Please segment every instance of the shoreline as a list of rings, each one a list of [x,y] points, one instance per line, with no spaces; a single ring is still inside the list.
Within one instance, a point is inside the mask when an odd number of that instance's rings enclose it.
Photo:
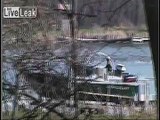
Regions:
[[[127,42],[142,43],[150,41],[148,40],[150,39],[146,40],[147,39],[141,40],[136,40],[138,41],[134,40],[133,42],[133,37],[127,37],[125,38],[121,38],[109,39],[95,38],[74,38],[78,41],[83,42],[106,42],[110,43],[123,42]],[[58,37],[58,39],[57,37],[58,41],[62,41],[72,39],[69,37]],[[143,39],[142,37],[141,39]]]

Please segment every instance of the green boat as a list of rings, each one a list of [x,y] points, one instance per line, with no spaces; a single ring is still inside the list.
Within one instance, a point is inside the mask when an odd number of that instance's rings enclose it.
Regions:
[[[79,94],[79,100],[86,101],[94,101],[103,102],[107,101],[112,102],[118,102],[118,103],[122,100],[123,102],[127,102],[144,103],[147,101],[154,101],[155,99],[155,94],[154,96],[152,92],[151,94],[151,86],[150,82],[154,80],[139,78],[133,75],[129,75],[125,73],[124,74],[124,70],[120,75],[116,75],[115,72],[111,75],[107,73],[105,68],[97,68],[96,73],[95,71],[96,74],[89,77],[84,77],[86,78],[77,77],[77,86]],[[118,66],[120,67],[121,65],[121,69],[126,70],[123,68],[124,66],[119,64]],[[128,76],[126,81],[126,76]]]

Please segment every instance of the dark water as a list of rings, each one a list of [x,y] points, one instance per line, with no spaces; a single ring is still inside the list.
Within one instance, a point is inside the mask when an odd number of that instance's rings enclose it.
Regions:
[[[120,63],[121,64],[125,65],[125,66],[127,70],[126,72],[129,72],[130,74],[134,74],[138,76],[140,79],[140,77],[147,78],[154,78],[154,73],[152,59],[151,55],[152,56],[149,45],[148,43],[137,44],[129,43],[115,43],[111,44],[103,43],[83,43],[81,47],[79,48],[82,50],[77,50],[80,52],[79,56],[82,55],[81,59],[85,54],[96,53],[87,61],[89,61],[87,64],[95,65],[103,67],[105,67],[106,63],[106,60],[104,56],[102,55],[96,55],[98,51],[98,53],[102,53],[108,55],[112,58],[114,65],[113,67],[115,67],[115,65]],[[6,77],[5,79],[10,82],[15,83],[16,80],[15,75],[17,71],[14,69],[13,68],[11,64],[5,64],[4,62],[3,66],[3,70],[8,69],[4,76]],[[62,70],[62,72],[65,68],[61,66],[64,66],[65,65],[57,64],[60,66],[59,70]],[[155,85],[153,80],[152,87],[152,88],[155,88]],[[58,54],[63,52],[66,50],[60,50],[60,52],[58,52]],[[153,89],[154,94],[155,92],[155,90]],[[86,51],[89,50],[90,50],[90,52]]]
[[[115,65],[121,63],[119,64],[123,64],[126,66],[127,72],[137,75],[140,77],[152,78],[154,77],[154,73],[152,60],[152,56],[151,51],[149,45],[149,43],[138,44],[128,43],[116,43],[112,44],[100,43],[92,43],[85,46],[87,47],[87,46],[91,48],[92,46],[94,49],[95,50],[100,50],[99,52],[105,53],[105,54],[110,56],[112,58],[113,62]],[[102,61],[99,65],[101,66],[105,66],[106,65],[106,61]],[[96,57],[97,61],[99,60]],[[99,58],[100,60],[100,57]]]
[[[140,80],[144,79],[145,78],[154,78],[152,79],[148,79],[151,80],[147,82],[149,82],[150,92],[148,92],[152,98],[151,94],[156,95],[155,86],[154,71],[153,67],[152,56],[150,48],[149,43],[145,42],[147,43],[136,44],[130,43],[116,43],[112,44],[100,43],[96,43],[86,44],[86,48],[94,48],[95,51],[99,51],[101,53],[105,53],[105,54],[110,56],[111,57],[115,67],[116,64],[121,64],[125,65],[126,69],[126,72],[128,72],[131,74],[137,75]],[[97,65],[104,68],[106,64],[106,60],[101,58],[100,56],[96,57],[95,57],[93,64],[95,61],[99,61],[96,63],[101,63]]]

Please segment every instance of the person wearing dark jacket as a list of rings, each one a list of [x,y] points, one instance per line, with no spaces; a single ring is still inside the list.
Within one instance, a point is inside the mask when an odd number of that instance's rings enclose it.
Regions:
[[[107,64],[105,68],[107,69],[107,72],[111,73],[112,72],[112,68],[111,61],[110,57],[107,57],[106,61],[107,59]]]

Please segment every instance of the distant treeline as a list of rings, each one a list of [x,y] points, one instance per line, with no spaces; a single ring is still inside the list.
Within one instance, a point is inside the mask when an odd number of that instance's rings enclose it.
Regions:
[[[78,16],[78,22],[80,27],[90,27],[94,25],[103,26],[132,26],[136,27],[136,26],[140,27],[144,27],[145,25],[145,12],[142,0],[131,0],[128,2],[125,1],[128,1],[126,0],[77,0],[77,6],[78,12],[91,15],[96,15],[96,17],[90,17]],[[125,4],[124,6],[120,6],[124,4]],[[115,13],[114,11],[115,9]]]
[[[104,27],[110,27],[117,26],[121,28],[124,27],[133,27],[143,29],[141,28],[146,28],[145,13],[143,4],[143,0],[75,0],[76,6],[75,5],[76,11],[76,13],[80,13],[77,17],[78,24],[79,28],[83,28]],[[35,20],[35,23],[33,24],[34,28],[39,28],[40,26],[44,27],[45,26],[47,31],[48,30],[54,26],[57,28],[61,28],[62,19],[66,19],[67,18],[67,14],[65,14],[65,12],[56,11],[55,9],[57,8],[58,4],[65,4],[61,1],[65,1],[66,4],[71,4],[71,0],[44,0],[46,1],[40,0],[31,0],[33,1],[27,0],[20,0],[22,1],[16,0],[12,1],[6,0],[4,0],[3,3],[4,6],[8,6],[14,4],[14,6],[36,6],[38,9],[38,14],[36,18],[29,21],[32,22]],[[15,21],[12,19],[6,20],[7,19],[3,20],[3,24],[13,24],[17,22],[18,21],[23,21],[21,20],[15,20]],[[43,26],[38,24],[42,22],[43,22]],[[85,16],[84,14],[91,16],[89,17]]]

